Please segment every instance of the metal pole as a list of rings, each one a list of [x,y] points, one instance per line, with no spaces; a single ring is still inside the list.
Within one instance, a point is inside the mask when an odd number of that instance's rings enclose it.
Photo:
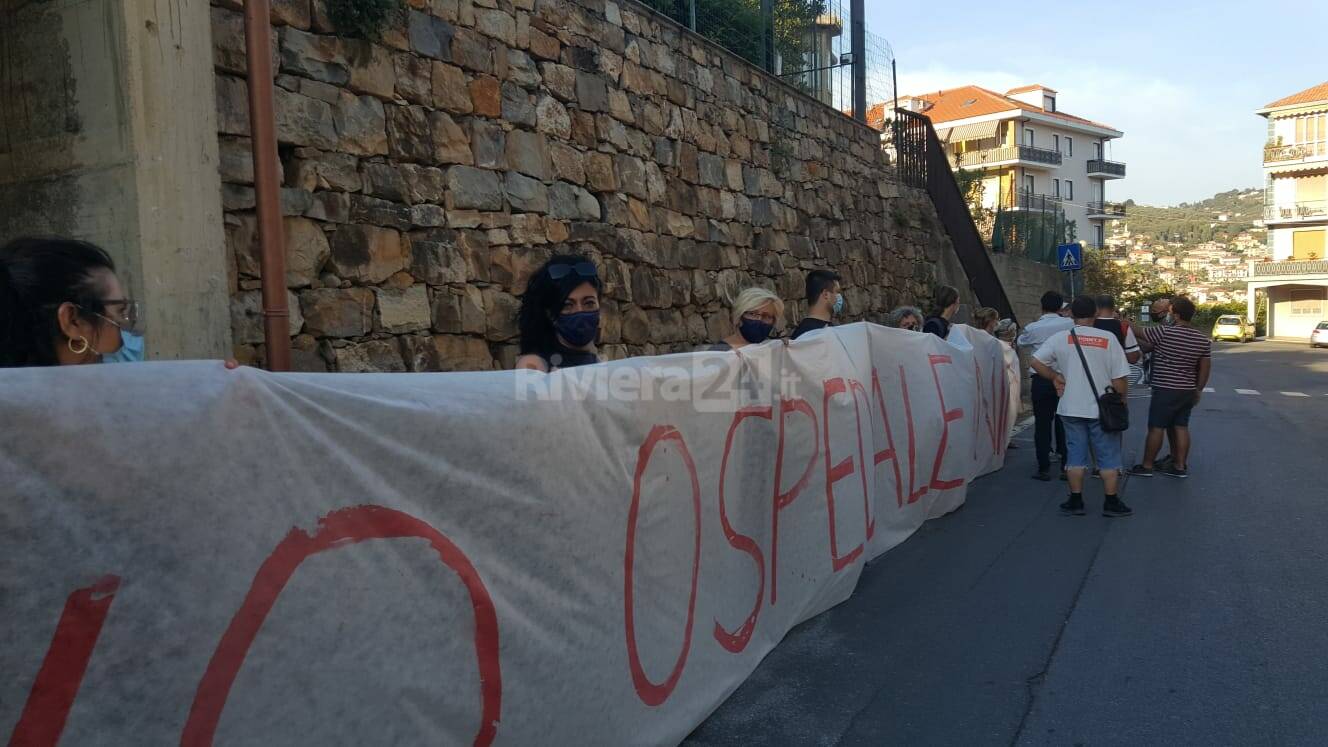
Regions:
[[[279,202],[278,157],[274,115],[272,65],[270,49],[270,0],[247,0],[244,8],[251,138],[258,227],[260,246],[261,287],[267,367],[272,371],[290,371],[291,355],[285,271],[283,226]]]
[[[865,122],[867,113],[865,51],[865,0],[851,0],[850,6],[851,22],[851,37],[853,105],[853,118],[861,122]]]
[[[774,9],[774,0],[762,0],[761,5],[762,25],[763,31],[761,60],[763,68],[769,72],[775,72],[775,48]]]
[[[688,4],[689,6],[689,27],[694,33],[697,29],[696,6],[696,0],[689,0]]]

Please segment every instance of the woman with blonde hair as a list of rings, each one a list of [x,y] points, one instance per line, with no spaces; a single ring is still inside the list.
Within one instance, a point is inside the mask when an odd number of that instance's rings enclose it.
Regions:
[[[997,326],[1000,320],[999,313],[996,309],[989,307],[983,307],[978,309],[974,312],[972,326],[994,336],[996,331]]]
[[[733,303],[731,314],[735,331],[710,349],[715,350],[735,350],[750,344],[758,344],[768,339],[772,331],[781,324],[784,307],[783,301],[774,292],[758,287],[750,287],[740,292]]]

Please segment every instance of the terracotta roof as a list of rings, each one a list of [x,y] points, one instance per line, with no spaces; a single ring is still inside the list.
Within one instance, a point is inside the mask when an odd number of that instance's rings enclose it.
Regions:
[[[1056,90],[1040,84],[1034,84],[1032,85],[1024,86],[1011,89],[1006,92],[1006,95],[1011,95],[1029,92],[1040,89],[1050,93],[1057,93]]]
[[[1022,109],[1036,112],[1046,116],[1080,124],[1113,130],[1117,129],[1108,125],[1058,111],[1052,112],[1039,107],[978,86],[971,85],[927,94],[915,95],[910,98],[926,100],[930,106],[924,112],[938,128],[945,122]]]
[[[1267,104],[1264,108],[1269,109],[1292,105],[1309,103],[1328,100],[1328,81],[1286,97]]]

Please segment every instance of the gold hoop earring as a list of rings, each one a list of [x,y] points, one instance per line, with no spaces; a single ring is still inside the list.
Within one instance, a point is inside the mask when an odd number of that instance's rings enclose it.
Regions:
[[[70,352],[76,355],[82,355],[88,352],[90,348],[90,343],[83,335],[76,338],[70,338],[67,342],[67,346]],[[75,345],[76,339],[82,346],[76,349]]]

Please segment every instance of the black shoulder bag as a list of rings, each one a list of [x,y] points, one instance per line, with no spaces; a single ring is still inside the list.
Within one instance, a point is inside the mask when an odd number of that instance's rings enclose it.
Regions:
[[[1129,426],[1129,413],[1128,406],[1124,398],[1113,387],[1108,386],[1103,393],[1097,396],[1100,426],[1104,432],[1119,432],[1127,430]],[[1087,361],[1076,334],[1072,327],[1070,334],[1079,356],[1092,391],[1098,392]]]

